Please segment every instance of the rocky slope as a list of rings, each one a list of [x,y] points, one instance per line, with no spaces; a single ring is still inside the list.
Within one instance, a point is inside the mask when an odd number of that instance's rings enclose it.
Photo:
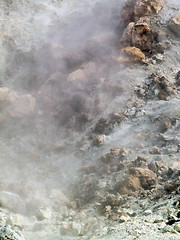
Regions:
[[[36,239],[105,239],[180,239],[180,200],[179,196],[180,174],[179,151],[180,147],[179,72],[180,45],[179,38],[179,2],[130,0],[126,1],[96,1],[80,3],[73,1],[20,1],[2,1],[0,7],[2,17],[1,26],[1,49],[0,126],[1,130],[0,157],[1,164],[0,191],[0,239],[23,239],[19,231],[23,233],[25,240]]]

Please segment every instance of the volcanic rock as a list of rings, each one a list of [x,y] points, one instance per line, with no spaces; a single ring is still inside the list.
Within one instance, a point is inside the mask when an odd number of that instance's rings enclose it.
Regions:
[[[150,189],[155,186],[157,179],[157,175],[155,173],[148,169],[140,168],[131,168],[130,171],[131,174],[136,177],[139,178],[140,182],[141,182],[141,186],[145,189]]]
[[[0,226],[0,239],[3,240],[8,240],[6,239],[13,240],[25,240],[19,231],[15,231],[11,229],[11,226],[7,225],[5,226]]]
[[[180,12],[179,12],[171,19],[170,26],[171,30],[175,33],[174,34],[178,36],[179,38],[180,36]]]
[[[137,0],[135,4],[134,9],[135,20],[136,20],[142,17],[151,15],[155,13],[157,14],[162,8],[164,6],[164,2],[160,0],[150,0],[152,1],[147,0],[143,1],[145,0]]]
[[[105,135],[99,135],[95,137],[93,141],[93,145],[98,146],[100,146],[104,144],[106,137]]]
[[[152,46],[154,41],[155,41],[155,37],[153,32],[151,28],[148,23],[144,22],[136,22],[138,23],[131,22],[133,23],[129,23],[123,34],[121,41],[122,46],[126,47],[130,46],[138,48],[142,51],[148,51],[152,50]],[[143,55],[141,53],[141,58],[145,59],[144,58]]]
[[[119,222],[121,223],[129,221],[131,219],[128,214],[124,213],[126,212],[122,212],[120,213]]]
[[[133,62],[145,60],[145,56],[139,48],[133,47],[125,47],[127,48],[123,48],[122,51],[122,52],[124,56],[118,58],[117,60],[120,62]]]

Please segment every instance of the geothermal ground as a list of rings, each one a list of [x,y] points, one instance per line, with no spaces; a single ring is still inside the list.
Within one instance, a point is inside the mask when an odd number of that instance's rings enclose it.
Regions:
[[[180,67],[180,5],[179,1],[147,0],[86,0],[82,1],[74,0],[28,0],[7,0],[0,3],[0,150],[1,173],[0,178],[0,239],[21,240],[64,240],[77,239],[128,240],[142,239],[153,240],[171,240],[180,239]]]

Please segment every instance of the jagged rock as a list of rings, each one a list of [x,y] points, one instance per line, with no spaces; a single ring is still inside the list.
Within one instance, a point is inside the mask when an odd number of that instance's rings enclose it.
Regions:
[[[99,135],[95,137],[93,141],[93,145],[98,146],[100,146],[104,144],[106,137],[105,135]]]
[[[134,166],[144,168],[148,167],[147,166],[147,158],[140,156],[138,156],[133,163],[134,163]]]
[[[2,112],[0,118],[2,120],[3,120],[7,117],[20,117],[27,116],[33,113],[34,110],[36,105],[36,100],[32,95],[28,94],[21,95],[16,92],[16,91],[8,89],[9,88],[0,88],[0,102],[2,110]]]
[[[179,72],[176,74],[176,78],[175,76],[177,86],[180,86],[180,71],[177,71]]]
[[[70,74],[69,75],[67,79],[67,80],[71,82],[71,81],[86,80],[87,80],[88,77],[90,77],[90,75],[94,73],[96,68],[95,67],[95,63],[91,62],[90,63],[82,65],[81,68],[75,71]]]
[[[159,76],[155,74],[156,75],[152,76],[154,84],[155,84],[155,88],[154,93],[158,96],[160,100],[168,100],[171,95],[175,95],[176,93],[176,88],[172,81],[166,77],[162,75]]]
[[[95,131],[97,133],[101,134],[105,132],[106,128],[108,128],[109,122],[106,118],[101,117],[95,126],[94,132]]]
[[[25,240],[19,231],[15,231],[11,229],[11,226],[7,225],[5,226],[0,226],[0,240],[8,240],[6,239],[13,240]]]
[[[155,13],[157,14],[162,8],[164,6],[164,2],[160,0],[150,0],[152,1],[146,0],[136,0],[135,7],[134,5],[134,10],[135,20],[137,20],[142,17],[151,15]]]
[[[125,27],[129,24],[127,23],[133,22],[138,20],[142,17],[145,17],[153,15],[159,13],[159,11],[163,8],[164,4],[164,1],[160,0],[129,0],[124,4],[123,9],[121,13],[121,16],[120,27]]]
[[[180,11],[171,19],[170,26],[171,30],[175,33],[174,34],[178,36],[179,38],[180,36]]]
[[[52,217],[52,213],[51,209],[47,208],[41,208],[40,207],[39,212],[37,216],[37,218],[40,222],[41,221],[45,219],[51,219]]]
[[[119,222],[121,223],[126,222],[132,219],[130,217],[127,213],[124,212],[121,212],[119,218]]]
[[[136,0],[127,0],[122,9],[120,21],[120,26],[121,28],[125,28],[129,23],[134,21],[134,7]]]
[[[61,235],[77,236],[80,235],[81,231],[81,225],[73,221],[71,222],[69,222],[62,224],[61,228],[60,226],[60,231]]]
[[[141,185],[144,189],[150,189],[155,186],[155,185],[157,181],[157,175],[155,173],[148,169],[140,168],[131,168],[130,171],[131,174],[136,177],[139,178]]]
[[[107,206],[109,206],[113,209],[115,207],[117,207],[121,205],[124,201],[122,197],[119,193],[115,194],[107,194],[103,200],[101,204],[101,206],[103,209]]]
[[[175,224],[174,229],[178,232],[180,233],[180,223],[176,223],[178,224]]]
[[[150,151],[150,153],[154,155],[155,154],[161,154],[161,150],[156,146],[154,146]]]
[[[141,61],[145,60],[145,56],[139,48],[133,47],[125,47],[127,48],[123,48],[122,51],[123,56],[119,57],[117,60],[120,62],[132,62]]]
[[[136,191],[141,189],[141,183],[139,178],[135,176],[127,174],[128,175],[125,175],[123,179],[118,180],[115,186],[115,190],[119,192],[121,194],[132,194],[132,192]]]
[[[126,47],[130,46],[135,47],[141,50],[142,51],[151,51],[152,49],[153,42],[155,41],[155,37],[153,32],[151,28],[148,23],[144,22],[138,22],[136,23],[129,23],[123,34],[121,41],[122,46]],[[141,53],[140,56],[141,60],[146,58]]]

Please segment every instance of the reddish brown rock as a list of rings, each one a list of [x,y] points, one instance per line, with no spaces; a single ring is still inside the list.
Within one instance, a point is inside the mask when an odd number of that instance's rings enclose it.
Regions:
[[[153,43],[155,39],[154,33],[148,23],[143,22],[139,22],[137,23],[129,23],[123,34],[121,41],[122,46],[126,47],[128,46],[132,46],[138,48],[142,51],[150,51],[152,48]],[[145,57],[140,57],[143,58]]]
[[[176,34],[174,35],[178,35],[176,36],[180,37],[180,10],[172,19],[170,25],[171,30]]]
[[[119,57],[118,60],[120,62],[132,62],[141,61],[145,60],[145,56],[139,48],[133,47],[127,47],[122,49],[123,56]]]
[[[155,13],[157,14],[162,8],[164,6],[164,2],[160,0],[136,0],[136,2],[134,8],[134,12],[135,20],[137,20],[142,17],[149,16]]]
[[[148,169],[140,168],[131,168],[130,171],[131,174],[136,177],[139,178],[141,185],[144,189],[150,189],[155,186],[155,185],[157,181],[157,175],[152,171]]]
[[[93,145],[96,146],[102,146],[100,145],[104,144],[106,136],[104,135],[99,135],[95,137],[93,141]]]

